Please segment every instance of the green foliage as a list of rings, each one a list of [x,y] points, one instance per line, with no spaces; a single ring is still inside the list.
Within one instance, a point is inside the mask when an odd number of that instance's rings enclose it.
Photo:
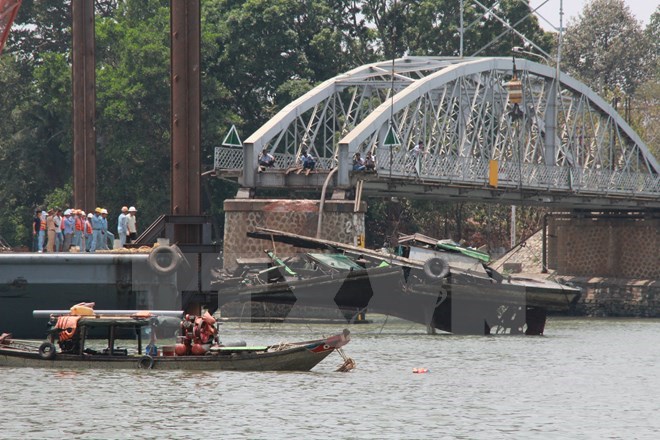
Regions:
[[[459,40],[459,6],[456,0],[362,0],[205,0],[201,2],[202,162],[204,171],[212,167],[214,149],[234,123],[243,140],[280,109],[322,81],[361,65],[397,55],[458,55]],[[148,226],[157,216],[170,210],[170,83],[169,0],[96,0],[97,203],[110,210],[111,228],[122,205],[137,206],[140,229]],[[0,159],[3,167],[0,176],[0,233],[14,245],[31,245],[30,225],[34,207],[68,206],[72,201],[71,34],[71,0],[24,1],[0,63],[0,105],[4,117],[0,122]],[[368,238],[373,246],[394,239],[398,233],[422,231],[432,236],[473,239],[480,223],[488,221],[488,208],[405,200],[369,200]],[[467,1],[466,16],[465,55],[469,55],[494,40],[482,54],[508,55],[512,44],[521,45],[502,24]],[[501,0],[498,14],[512,23],[522,20],[518,29],[548,51],[553,38],[541,30],[535,18],[521,19],[530,9],[525,1]],[[235,195],[236,186],[217,179],[202,178],[204,212],[213,215],[218,232],[223,224],[222,200]],[[508,217],[504,214],[502,224],[492,225],[490,237],[506,235]],[[489,8],[496,0],[483,0]]]
[[[593,0],[587,4],[577,20],[568,24],[564,40],[565,46],[562,58],[562,67],[570,73],[600,94],[618,91],[628,94],[633,94],[637,87],[648,79],[650,74],[651,46],[648,36],[643,31],[640,24],[634,17],[623,0]]]
[[[44,201],[44,207],[47,209],[51,209],[59,208],[64,210],[68,207],[72,207],[72,200],[71,196],[73,191],[71,184],[66,184],[65,186],[60,188],[56,188],[50,193],[45,196]]]
[[[406,54],[425,56],[460,56],[460,2],[452,0],[402,0],[395,2],[384,0],[367,0],[363,2],[363,14],[375,25],[378,42],[386,59]],[[485,10],[474,3],[465,1],[464,9],[464,55],[469,56],[477,52],[481,55],[508,55],[512,47],[524,43],[519,36],[515,36],[494,14],[485,14]],[[528,16],[530,10],[528,2],[522,2],[518,0],[486,0],[481,3],[489,9],[494,6],[498,16],[504,20],[516,25],[517,30],[546,51],[550,51],[553,41],[552,34],[546,33],[541,29],[535,16]]]

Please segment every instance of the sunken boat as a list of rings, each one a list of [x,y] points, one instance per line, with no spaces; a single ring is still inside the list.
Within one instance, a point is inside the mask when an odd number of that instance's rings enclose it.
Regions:
[[[389,315],[425,325],[430,333],[438,330],[460,334],[521,333],[532,335],[543,334],[548,312],[568,311],[581,294],[578,288],[552,281],[513,276],[505,276],[487,265],[488,255],[455,244],[431,239],[420,240],[421,236],[402,238],[396,252],[379,251],[270,229],[258,229],[247,236],[311,250],[288,258],[280,258],[270,250],[266,250],[267,264],[252,262],[240,263],[234,271],[220,273],[213,284],[218,291],[219,306],[232,302],[259,302],[339,309],[347,316],[359,316],[367,311]]]

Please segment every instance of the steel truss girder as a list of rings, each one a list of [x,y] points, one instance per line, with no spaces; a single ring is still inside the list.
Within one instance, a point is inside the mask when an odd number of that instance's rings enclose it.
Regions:
[[[351,157],[356,152],[377,154],[379,176],[389,176],[434,184],[454,181],[457,175],[462,176],[462,184],[482,186],[488,183],[488,160],[498,160],[502,185],[532,189],[546,188],[551,181],[555,188],[571,193],[622,194],[645,198],[660,196],[660,167],[645,145],[613,108],[583,84],[563,73],[557,82],[555,69],[526,60],[516,60],[518,75],[523,85],[522,118],[512,119],[506,84],[512,76],[512,61],[507,58],[475,58],[471,59],[409,57],[363,66],[323,83],[286,107],[245,141],[243,152],[243,186],[254,186],[256,157],[262,148],[266,148],[277,157],[279,167],[288,167],[295,163],[302,148],[309,148],[318,159],[321,170],[338,167],[336,185],[350,186]],[[402,142],[391,150],[382,146],[387,128],[391,123]],[[420,139],[428,148],[420,164],[412,163],[409,151]],[[225,152],[220,155],[226,158],[237,156]],[[216,168],[223,168],[223,163],[216,163]]]

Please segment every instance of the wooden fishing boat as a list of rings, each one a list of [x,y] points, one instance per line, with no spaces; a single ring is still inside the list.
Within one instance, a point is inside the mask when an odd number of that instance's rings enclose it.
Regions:
[[[0,366],[19,367],[41,367],[63,369],[125,369],[196,370],[275,371],[309,371],[334,351],[339,350],[342,355],[341,348],[350,341],[350,334],[347,329],[336,335],[316,340],[260,346],[226,346],[205,340],[203,344],[189,344],[186,354],[176,355],[186,350],[185,343],[163,348],[160,355],[154,355],[153,347],[146,346],[148,354],[143,353],[141,333],[143,328],[153,325],[154,315],[146,313],[128,315],[110,315],[95,313],[90,315],[69,314],[56,317],[61,324],[74,325],[69,322],[75,319],[75,328],[54,326],[48,340],[42,343],[15,340],[7,333],[0,336]],[[116,336],[130,332],[135,335],[136,346],[132,348],[116,347]],[[107,346],[99,350],[94,348],[90,336],[101,331],[107,333]],[[195,335],[204,335],[204,321],[187,317],[181,322],[191,322]],[[344,358],[345,362],[341,368],[345,370],[354,362],[349,358]],[[195,328],[195,321],[201,322],[203,327]],[[212,330],[208,335],[213,336]],[[190,353],[190,346],[194,354]]]

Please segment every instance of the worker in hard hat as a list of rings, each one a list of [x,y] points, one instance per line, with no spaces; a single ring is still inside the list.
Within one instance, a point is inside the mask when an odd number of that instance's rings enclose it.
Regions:
[[[131,243],[135,242],[137,238],[137,228],[136,217],[137,209],[132,205],[128,210],[128,216],[129,214],[128,223],[128,228],[130,240]]]
[[[123,248],[125,246],[127,237],[129,233],[128,228],[128,207],[124,205],[121,209],[121,212],[118,218],[117,230],[120,242],[120,246]]]
[[[107,221],[108,210],[104,208],[101,209],[102,227],[102,231],[103,239],[101,245],[98,249],[109,250],[108,242],[114,244],[114,235],[108,229],[108,219]]]
[[[104,236],[102,231],[103,227],[103,221],[101,215],[101,208],[97,207],[91,220],[92,230],[92,243],[89,252],[94,253],[97,249],[101,249],[102,243],[104,239]]]

